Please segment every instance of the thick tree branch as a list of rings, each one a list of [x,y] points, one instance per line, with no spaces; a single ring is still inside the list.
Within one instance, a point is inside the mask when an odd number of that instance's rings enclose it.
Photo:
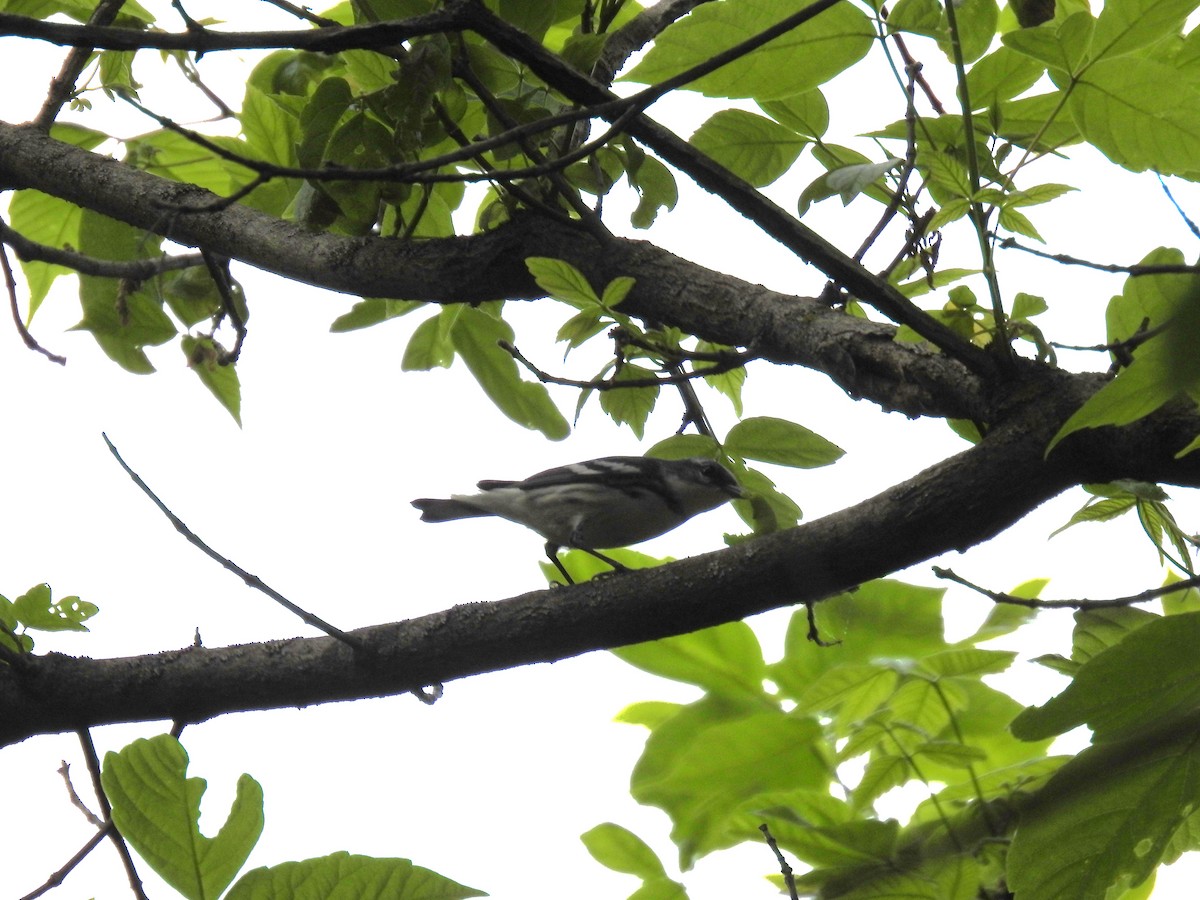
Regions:
[[[950,550],[963,550],[995,535],[1068,486],[1122,477],[1200,485],[1200,454],[1176,460],[1173,455],[1200,427],[1195,410],[1171,408],[1127,428],[1082,432],[1066,440],[1045,460],[1045,443],[1065,419],[1101,381],[1045,370],[1001,400],[1007,415],[985,441],[860,504],[799,527],[669,565],[563,589],[538,591],[501,601],[460,606],[414,620],[353,631],[374,652],[369,666],[342,643],[323,636],[217,649],[193,648],[137,658],[102,660],[77,659],[56,654],[32,658],[19,668],[0,668],[0,746],[33,736],[117,722],[162,719],[197,721],[225,713],[396,694],[424,685],[692,631],[782,606],[816,601]]]
[[[623,274],[638,280],[622,310],[680,327],[710,340],[733,346],[754,345],[761,358],[778,363],[803,365],[824,372],[848,392],[910,415],[951,416],[987,420],[982,383],[960,364],[921,345],[897,345],[892,340],[893,328],[844,315],[815,299],[780,294],[681,259],[648,243],[615,238],[604,242],[570,225],[529,216],[498,230],[481,235],[414,242],[320,234],[239,205],[189,214],[178,209],[214,204],[219,198],[201,188],[169,181],[50,138],[32,128],[0,123],[0,184],[37,189],[171,239],[184,246],[197,247],[302,282],[353,295],[421,300],[444,303],[542,297],[523,261],[528,256],[554,256],[575,264],[597,285]]]

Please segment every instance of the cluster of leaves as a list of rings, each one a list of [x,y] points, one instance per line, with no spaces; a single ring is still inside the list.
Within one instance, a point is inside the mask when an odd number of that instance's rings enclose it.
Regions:
[[[831,898],[926,897],[935,900],[1002,895],[1006,886],[1023,898],[1104,896],[1145,897],[1154,867],[1200,845],[1193,812],[1200,790],[1188,773],[1195,760],[1197,593],[1187,592],[1166,603],[1166,617],[1128,608],[1077,614],[1071,657],[1042,661],[1075,680],[1047,705],[1026,710],[983,679],[1006,671],[1017,654],[981,646],[1029,622],[1031,609],[997,605],[975,634],[951,644],[943,638],[942,591],[879,580],[819,605],[815,613],[820,636],[834,646],[815,647],[804,610],[792,617],[782,659],[768,664],[751,629],[741,622],[615,652],[620,658],[651,673],[701,687],[704,696],[689,704],[642,702],[628,707],[618,719],[649,729],[645,750],[631,777],[632,796],[669,814],[683,871],[704,855],[743,843],[761,843],[764,823],[783,851],[812,868],[797,878],[797,888]],[[642,878],[641,896],[684,898],[687,893],[640,838],[610,822],[582,836],[601,864]],[[1094,730],[1093,745],[1075,757],[1046,755],[1052,739],[1081,725]],[[896,808],[893,791],[912,797],[924,793],[904,822],[878,815],[881,802]],[[1014,595],[1034,598],[1045,583],[1021,585]]]
[[[331,885],[338,894],[371,900],[418,900],[423,897],[456,900],[487,895],[402,859],[380,859],[337,852],[321,858],[289,862],[248,871],[230,887],[257,842],[264,828],[263,793],[260,784],[245,773],[239,778],[230,814],[213,839],[199,832],[200,804],[207,786],[203,779],[187,776],[188,756],[182,745],[173,736],[165,735],[139,740],[105,757],[100,781],[111,807],[111,818],[123,837],[154,870],[186,900],[250,900],[254,898],[324,896]]]
[[[62,631],[86,632],[89,628],[83,623],[97,614],[98,607],[75,596],[70,596],[54,601],[50,585],[43,583],[34,586],[13,601],[0,594],[0,650],[18,653],[31,653],[35,644],[29,631],[57,632]]]
[[[1190,576],[1195,576],[1191,555],[1195,539],[1184,532],[1166,504],[1169,497],[1160,485],[1123,479],[1109,484],[1083,486],[1093,496],[1066,524],[1053,532],[1052,536],[1078,523],[1110,521],[1132,510],[1136,513],[1143,530],[1158,551],[1160,564],[1167,560]]]
[[[1118,375],[1081,406],[1066,422],[1050,444],[1050,448],[1075,431],[1085,428],[1128,424],[1146,416],[1172,401],[1200,402],[1200,361],[1195,351],[1197,337],[1200,333],[1200,277],[1192,274],[1159,274],[1128,279],[1122,293],[1112,298],[1106,312],[1108,346],[1113,348],[1114,363],[1122,367]],[[1180,251],[1161,248],[1146,256],[1144,266],[1180,265],[1183,261]],[[1177,453],[1180,457],[1200,447],[1200,435]]]

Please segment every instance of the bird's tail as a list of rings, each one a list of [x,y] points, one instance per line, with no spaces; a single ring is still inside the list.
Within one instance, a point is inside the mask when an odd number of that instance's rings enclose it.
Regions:
[[[440,522],[458,519],[491,515],[489,512],[457,499],[433,499],[423,498],[412,501],[412,505],[421,511],[421,521],[430,522]]]

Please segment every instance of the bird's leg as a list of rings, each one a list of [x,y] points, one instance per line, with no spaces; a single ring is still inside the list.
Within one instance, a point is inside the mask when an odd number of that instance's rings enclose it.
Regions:
[[[629,571],[628,567],[609,557],[599,552],[583,547],[579,547],[579,549],[597,558],[613,567],[617,571]]]
[[[548,540],[545,545],[546,554],[549,559],[562,575],[568,585],[574,585],[575,581],[571,576],[558,557],[557,553],[559,545]]]

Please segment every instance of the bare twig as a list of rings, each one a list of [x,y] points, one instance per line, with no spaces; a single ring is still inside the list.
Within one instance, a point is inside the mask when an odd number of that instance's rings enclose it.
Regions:
[[[267,585],[258,577],[248,572],[229,559],[219,554],[194,533],[177,515],[173,513],[145,482],[123,459],[114,444],[102,433],[105,443],[124,471],[187,540],[216,562],[242,579],[246,585],[263,593],[310,625],[333,637],[357,651],[366,649],[359,639],[346,633],[316,616],[304,610]]]
[[[1124,607],[1156,599],[1180,591],[1200,586],[1200,576],[1195,576],[1161,587],[1147,590],[1135,595],[1124,597],[1095,600],[1088,599],[1046,600],[1017,597],[1003,592],[995,592],[975,584],[959,576],[951,570],[933,566],[933,572],[937,577],[954,582],[969,588],[987,597],[994,602],[998,603],[1021,606],[1033,609],[1077,609],[1081,610]]]
[[[791,900],[798,900],[798,894],[793,871],[783,855],[767,824],[763,822],[758,829],[763,833],[768,845],[774,853],[778,862]]]
[[[906,101],[906,156],[904,166],[897,184],[880,219],[864,240],[852,258],[861,263],[866,253],[879,237],[895,215],[903,201],[909,180],[916,166],[916,136],[915,79],[919,72],[919,63],[907,66],[908,81],[905,87]]]
[[[10,245],[21,260],[46,262],[64,266],[85,275],[143,281],[165,272],[195,267],[203,264],[203,256],[198,253],[181,254],[172,256],[164,255],[148,259],[124,260],[108,260],[90,256],[75,251],[53,247],[33,241],[0,220],[0,243]]]
[[[842,640],[827,641],[821,638],[815,617],[815,602],[811,601],[805,601],[808,629],[806,637],[809,641],[820,647],[824,648],[836,646],[840,644]]]
[[[33,126],[47,132],[61,110],[62,106],[68,102],[75,90],[76,82],[91,56],[92,48],[80,46],[76,46],[68,53],[58,74],[51,82],[49,93],[33,122]],[[113,22],[124,4],[124,0],[101,0],[88,20],[87,26],[106,26]]]
[[[901,34],[897,31],[890,36],[896,45],[906,68],[913,71],[916,83],[922,90],[934,111],[939,115],[945,115],[946,111],[923,75],[921,64],[914,59]]]
[[[507,352],[541,382],[576,388],[603,391],[631,388],[658,387],[689,382],[696,379],[742,367],[752,356],[740,354],[731,354],[727,360],[701,370],[644,378],[618,380],[612,379],[578,380],[555,376],[539,368],[529,360],[513,345],[506,341],[499,341],[499,346]]]
[[[1169,200],[1194,236],[1200,237],[1200,228],[1186,213],[1182,208],[1172,193],[1169,187],[1161,175],[1158,175],[1158,180],[1164,192]]]
[[[92,782],[95,793],[105,820],[110,824],[105,833],[112,841],[125,868],[132,892],[138,900],[148,900],[127,844],[117,829],[112,825],[111,806],[104,792],[101,781],[101,765],[88,729],[82,729],[77,733]]]
[[[1133,276],[1143,276],[1169,274],[1200,274],[1200,265],[1177,264],[1133,265],[1104,264],[1065,254],[1053,254],[1023,245],[1011,237],[1000,240],[998,246],[1004,249],[1017,249],[1035,256],[1067,265],[1075,265],[1111,273],[1126,274]]]
[[[61,885],[69,874],[108,836],[109,832],[115,830],[111,823],[96,832],[88,840],[65,864],[49,876],[43,884],[34,890],[22,896],[21,900],[35,900]]]
[[[207,251],[202,252],[205,263],[221,298],[222,304],[221,315],[227,317],[233,326],[236,335],[233,349],[220,354],[218,361],[219,365],[229,365],[237,362],[247,331],[246,325],[234,296],[234,283],[229,271],[229,259],[218,257]]]
[[[1171,322],[1165,322],[1153,328],[1147,328],[1148,320],[1143,322],[1142,328],[1129,338],[1119,341],[1103,344],[1087,346],[1061,344],[1056,342],[1051,342],[1051,346],[1060,349],[1080,351],[1109,352],[1117,354],[1126,366],[1132,361],[1131,352],[1146,341],[1162,333],[1170,326]]]
[[[26,327],[20,315],[15,277],[6,250],[0,244],[0,267],[3,271],[10,303],[10,307],[14,324],[25,345],[30,349],[42,354],[51,361],[64,366],[67,361],[65,357],[54,354],[42,347],[32,336]]]
[[[92,812],[86,805],[79,796],[70,777],[70,766],[64,759],[58,770],[65,783],[71,804],[81,811],[87,821],[98,828],[106,828],[106,822]]]

